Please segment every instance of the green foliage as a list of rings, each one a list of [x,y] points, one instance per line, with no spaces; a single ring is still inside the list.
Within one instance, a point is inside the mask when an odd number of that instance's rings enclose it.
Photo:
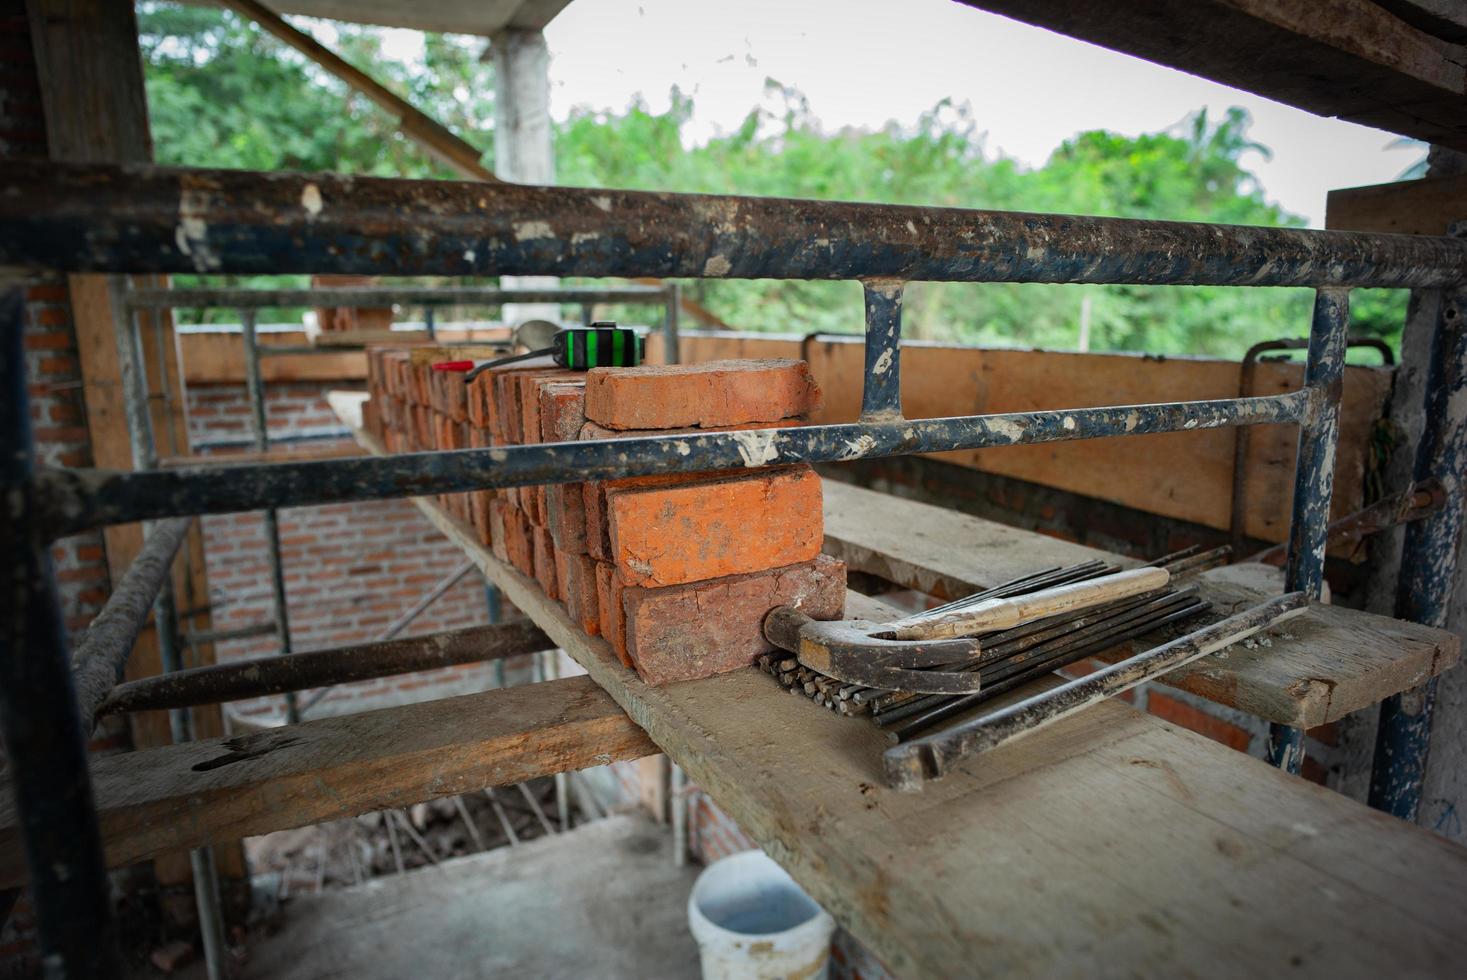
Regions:
[[[669,110],[654,114],[641,102],[620,113],[576,111],[558,128],[556,149],[559,180],[568,185],[778,196],[1285,226],[1302,223],[1270,202],[1241,161],[1245,153],[1268,151],[1247,139],[1248,116],[1236,107],[1217,120],[1202,110],[1169,131],[1130,137],[1104,131],[1082,132],[1058,147],[1043,166],[1028,168],[988,149],[969,107],[942,101],[910,128],[891,124],[876,131],[823,131],[800,92],[770,79],[766,92],[775,109],[754,109],[734,132],[689,148],[683,132],[693,113],[692,99],[674,89]],[[324,170],[419,177],[452,176],[395,133],[395,121],[250,24],[221,11],[150,3],[139,7],[153,133],[160,162],[263,169]],[[1066,348],[1077,346],[1082,306],[1088,296],[1090,349],[1237,357],[1255,341],[1307,332],[1311,296],[1308,290],[919,283],[908,288],[906,335],[919,339]],[[470,39],[427,34],[422,62],[405,64],[385,58],[378,30],[341,26],[337,48],[344,56],[477,145],[490,144],[493,76]],[[860,289],[850,282],[700,281],[688,285],[693,296],[740,329],[788,332],[860,332]],[[1355,331],[1395,341],[1404,315],[1404,293],[1360,290],[1355,292]]]

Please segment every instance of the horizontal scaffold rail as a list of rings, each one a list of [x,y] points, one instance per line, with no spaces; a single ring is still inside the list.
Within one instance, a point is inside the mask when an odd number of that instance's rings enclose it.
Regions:
[[[154,288],[133,290],[125,295],[130,308],[222,307],[239,309],[302,306],[328,307],[492,305],[511,303],[658,303],[668,300],[670,287],[646,286],[610,287],[513,288],[471,287],[360,287],[293,289],[217,288]]]
[[[130,273],[364,273],[384,275],[521,275],[1029,282],[1179,285],[1443,287],[1467,281],[1467,243],[1445,237],[1390,235],[854,203],[457,182],[24,161],[0,167],[0,266],[16,269]]]
[[[261,465],[218,466],[132,472],[46,469],[39,474],[50,534],[61,536],[92,527],[171,515],[208,514],[611,478],[669,472],[694,472],[855,459],[1259,424],[1304,423],[1311,397],[1305,390],[1275,396],[919,420],[901,420],[516,446]]]

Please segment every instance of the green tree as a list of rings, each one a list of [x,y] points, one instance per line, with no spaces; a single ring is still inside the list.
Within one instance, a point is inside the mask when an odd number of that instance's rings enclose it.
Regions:
[[[691,98],[673,89],[668,110],[656,114],[640,102],[620,113],[573,111],[556,133],[557,170],[564,184],[688,192],[745,194],[1298,227],[1301,220],[1270,203],[1242,160],[1246,153],[1268,151],[1247,138],[1248,115],[1235,107],[1216,120],[1199,111],[1168,131],[1131,137],[1098,130],[1079,134],[1058,147],[1044,165],[1030,168],[990,151],[969,107],[945,99],[908,127],[826,132],[799,90],[770,79],[765,103],[731,133],[690,148],[684,131],[694,111]],[[453,177],[396,132],[395,121],[253,25],[223,11],[148,2],[138,11],[152,123],[159,162],[187,165],[343,172],[416,177]],[[907,335],[919,339],[1064,348],[1077,345],[1082,300],[1090,299],[1090,349],[1238,356],[1256,340],[1307,333],[1311,296],[1308,290],[918,283],[907,294]],[[406,64],[386,58],[376,29],[339,26],[337,47],[343,55],[476,145],[490,146],[493,72],[479,57],[480,39],[426,34],[423,58]],[[860,287],[846,282],[696,281],[688,287],[712,310],[743,329],[788,332],[860,332]],[[1358,290],[1354,295],[1354,330],[1394,341],[1405,313],[1402,292]]]

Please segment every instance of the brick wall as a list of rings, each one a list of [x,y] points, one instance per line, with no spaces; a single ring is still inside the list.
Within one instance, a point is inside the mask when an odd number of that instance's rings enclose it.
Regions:
[[[463,563],[464,555],[431,526],[410,501],[385,499],[279,511],[280,544],[293,649],[302,651],[371,641],[429,590]],[[214,629],[225,630],[270,620],[273,608],[262,513],[211,516],[202,520]],[[494,664],[470,665],[362,682],[334,689],[311,716],[332,714],[487,689],[495,684]],[[266,387],[266,422],[273,438],[339,426],[324,394],[341,383],[275,383]],[[242,385],[192,385],[188,393],[190,436],[195,440],[249,436],[249,401]],[[426,609],[401,635],[410,636],[485,624],[488,620],[484,579],[474,570]],[[279,647],[273,635],[221,642],[216,650],[220,661],[272,654]],[[280,711],[280,697],[237,704],[234,709],[245,715]],[[504,664],[511,681],[525,677],[529,661],[517,658]]]

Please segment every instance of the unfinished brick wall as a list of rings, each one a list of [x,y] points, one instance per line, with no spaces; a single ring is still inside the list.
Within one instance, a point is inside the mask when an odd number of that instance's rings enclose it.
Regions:
[[[297,652],[372,640],[438,582],[463,563],[463,555],[436,531],[409,500],[386,500],[284,510],[279,513],[281,550],[293,647]],[[202,521],[215,629],[231,629],[270,619],[273,607],[262,514],[257,512],[207,517]],[[361,682],[335,689],[311,716],[358,710],[485,689],[495,684],[492,664],[469,665]],[[343,386],[338,382],[269,384],[266,388],[267,423],[273,436],[286,436],[340,425],[325,399],[326,391]],[[249,435],[249,404],[243,385],[193,385],[188,390],[191,439],[211,439]],[[427,609],[402,635],[415,635],[488,623],[483,577],[474,570]],[[219,660],[271,654],[279,645],[271,635],[220,643]],[[281,710],[278,696],[235,706],[243,714]],[[505,664],[511,680],[527,672],[523,657]]]

